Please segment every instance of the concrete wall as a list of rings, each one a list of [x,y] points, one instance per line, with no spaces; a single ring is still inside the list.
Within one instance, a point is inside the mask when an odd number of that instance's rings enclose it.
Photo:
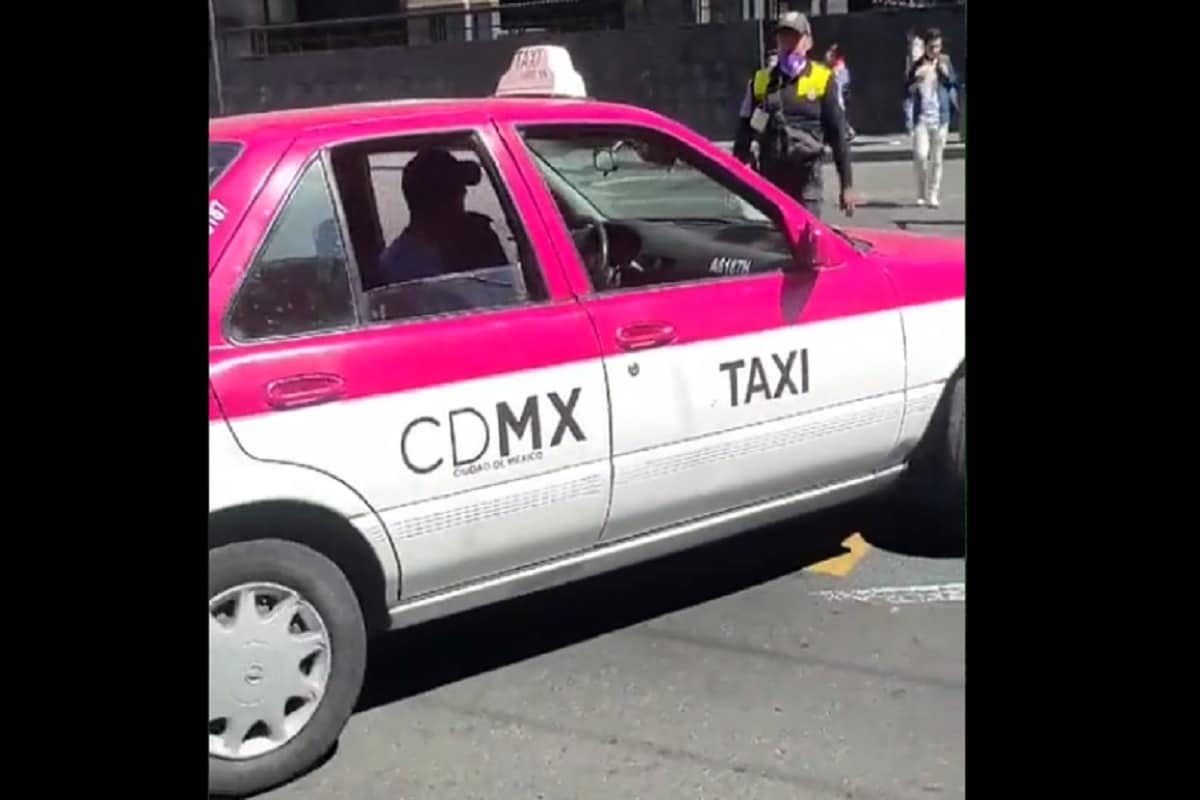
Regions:
[[[499,40],[279,55],[257,60],[226,60],[222,65],[226,113],[407,97],[483,96],[491,93],[517,46],[548,41],[568,47],[593,97],[643,106],[675,118],[715,139],[732,138],[737,107],[749,76],[757,66],[759,34],[757,22],[730,22],[706,25],[665,24],[632,17],[626,30],[503,37]],[[900,111],[907,29],[942,28],[949,53],[961,72],[965,47],[965,22],[962,7],[921,11],[878,12],[817,17],[812,19],[818,54],[836,40],[847,54],[853,76],[852,121],[861,133],[890,133],[904,128]],[[653,4],[646,0],[646,8],[680,9],[680,2]]]
[[[884,11],[815,17],[811,19],[818,52],[822,54],[831,43],[838,43],[846,56],[852,79],[850,107],[852,122],[859,132],[868,134],[893,133],[904,129],[902,110],[907,44],[906,33],[910,28],[920,32],[930,27],[941,28],[946,53],[950,56],[961,81],[966,81],[965,61],[966,39],[964,10],[961,6],[909,11]]]

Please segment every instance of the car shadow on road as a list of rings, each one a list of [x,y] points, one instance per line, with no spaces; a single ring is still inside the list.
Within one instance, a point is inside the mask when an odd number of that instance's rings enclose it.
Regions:
[[[856,531],[875,546],[928,557],[954,557],[962,554],[919,544],[925,537],[897,528],[879,503],[860,503],[767,527],[675,555],[386,635],[373,642],[366,680],[357,710],[362,711],[390,704],[437,688],[686,608],[745,591],[847,552],[841,543]]]

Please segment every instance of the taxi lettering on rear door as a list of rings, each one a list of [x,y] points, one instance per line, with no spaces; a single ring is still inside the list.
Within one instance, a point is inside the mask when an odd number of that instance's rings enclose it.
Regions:
[[[578,443],[588,439],[574,414],[582,389],[576,386],[564,397],[553,391],[541,396],[533,394],[517,405],[502,401],[495,405],[494,415],[469,406],[447,412],[445,421],[433,416],[418,417],[407,424],[401,436],[401,454],[407,468],[417,474],[432,474],[447,464],[447,456],[454,477],[466,477],[543,459],[544,450],[559,447],[568,437]],[[547,441],[543,436],[548,430],[550,434]],[[552,428],[550,414],[554,415]]]

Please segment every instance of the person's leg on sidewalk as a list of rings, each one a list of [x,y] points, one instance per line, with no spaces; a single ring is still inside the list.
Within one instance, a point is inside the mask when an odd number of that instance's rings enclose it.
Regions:
[[[948,137],[948,125],[930,128],[930,168],[927,199],[930,206],[936,208],[940,205],[939,192],[942,178],[944,158],[944,152]]]
[[[913,129],[913,155],[917,186],[917,205],[924,205],[927,195],[928,161],[930,146],[929,126],[919,123]]]

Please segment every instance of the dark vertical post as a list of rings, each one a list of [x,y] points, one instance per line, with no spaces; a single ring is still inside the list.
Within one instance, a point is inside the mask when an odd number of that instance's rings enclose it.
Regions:
[[[210,27],[210,44],[211,48],[218,108],[218,113],[224,115],[223,89],[219,54],[218,37],[214,6],[214,0],[209,0],[208,4]]]

